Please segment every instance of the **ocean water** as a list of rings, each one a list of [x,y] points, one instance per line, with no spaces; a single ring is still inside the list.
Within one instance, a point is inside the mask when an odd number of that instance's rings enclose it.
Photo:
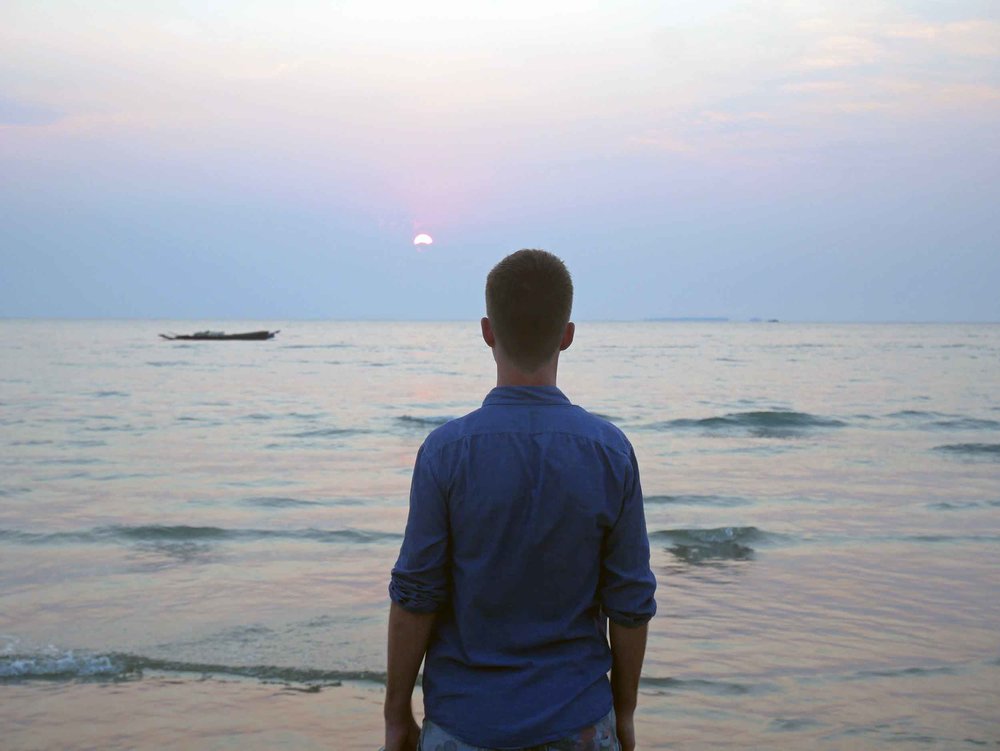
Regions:
[[[217,322],[6,321],[0,331],[0,747],[20,748],[378,748],[388,577],[404,529],[409,475],[416,450],[430,428],[477,407],[495,379],[489,352],[479,338],[478,323],[307,322],[228,323],[227,330],[280,328],[269,342],[166,342],[157,333],[219,327]],[[652,623],[637,720],[641,748],[899,749],[1000,747],[1000,325],[818,325],[727,323],[583,323],[561,362],[560,385],[573,401],[615,422],[630,436],[640,461],[660,613]]]

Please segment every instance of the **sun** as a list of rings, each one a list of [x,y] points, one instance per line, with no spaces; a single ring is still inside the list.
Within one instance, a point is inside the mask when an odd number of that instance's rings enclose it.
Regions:
[[[433,238],[429,235],[424,233],[420,233],[414,237],[413,242],[415,246],[429,245],[433,244]]]

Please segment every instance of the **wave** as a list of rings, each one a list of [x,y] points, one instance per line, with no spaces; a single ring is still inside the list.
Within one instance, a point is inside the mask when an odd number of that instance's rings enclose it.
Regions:
[[[0,529],[0,541],[18,544],[43,544],[122,542],[154,543],[169,542],[186,542],[191,543],[233,541],[239,542],[278,539],[308,541],[324,543],[349,543],[362,544],[395,541],[402,539],[401,533],[355,529],[323,530],[314,528],[294,530],[260,529],[231,529],[208,526],[168,525],[143,525],[139,526],[108,526],[79,531],[39,533]]]
[[[938,418],[944,418],[950,416],[943,413],[931,411],[919,410],[913,410],[907,409],[889,413],[887,417],[898,419],[904,419],[913,418],[917,419]]]
[[[334,437],[340,437],[365,433],[366,431],[362,429],[346,428],[321,428],[288,434],[288,437],[297,438],[311,438]]]
[[[703,679],[681,679],[666,677],[653,677],[641,676],[639,685],[644,688],[654,688],[683,691],[694,691],[707,694],[728,696],[735,695],[743,695],[755,692],[770,690],[767,686],[759,685],[753,685],[733,682],[715,681]]]
[[[226,676],[251,678],[266,682],[337,685],[346,680],[385,683],[385,673],[371,671],[326,670],[265,665],[245,666],[166,660],[122,653],[93,654],[66,651],[32,655],[0,655],[0,683],[33,680],[125,680],[142,678],[144,672],[188,674],[202,676]]]
[[[723,560],[751,560],[756,553],[751,543],[757,544],[771,542],[777,539],[776,535],[764,532],[755,526],[701,529],[679,529],[658,531],[649,535],[651,540],[670,542],[668,550],[685,562],[696,564],[704,561]]]
[[[0,487],[0,497],[11,497],[32,492],[30,487]]]
[[[1000,429],[1000,421],[994,419],[973,417],[922,410],[903,410],[887,414],[888,418],[913,421],[922,421],[925,428],[947,430],[995,430]]]
[[[707,495],[653,495],[644,497],[644,503],[648,505],[670,504],[681,505],[703,505],[729,507],[747,505],[752,504],[750,500],[738,497]]]
[[[1000,430],[1000,421],[994,419],[964,416],[959,414],[951,414],[934,411],[909,409],[888,413],[886,417],[911,423],[920,423],[918,427],[933,430]]]
[[[903,678],[928,677],[943,675],[956,675],[959,671],[953,666],[938,666],[934,667],[915,667],[859,670],[852,674],[844,677],[843,680],[860,680],[885,677],[894,678],[898,677]]]
[[[731,413],[721,416],[697,419],[678,419],[654,423],[644,426],[648,429],[659,430],[699,430],[725,432],[744,432],[757,437],[784,437],[793,436],[815,428],[840,427],[846,425],[844,421],[790,410],[767,410]]]
[[[972,542],[976,543],[989,542],[991,543],[1000,541],[1000,536],[996,535],[978,535],[974,534],[964,535],[936,534],[924,534],[920,535],[903,535],[893,536],[889,539],[907,542],[928,543],[951,543]]]
[[[443,425],[455,418],[448,416],[419,416],[403,415],[396,418],[396,423],[410,427],[431,428]]]
[[[929,423],[932,427],[945,429],[966,430],[993,430],[1000,429],[1000,421],[989,419],[962,417],[949,419],[939,420]]]
[[[976,509],[994,507],[1000,507],[1000,500],[989,500],[985,501],[954,501],[950,502],[946,501],[931,503],[926,506],[930,509],[946,511]]]
[[[820,721],[812,718],[804,717],[795,717],[793,718],[776,718],[772,720],[768,727],[769,730],[776,732],[794,732],[816,727],[823,725]]]
[[[958,444],[947,444],[934,447],[934,450],[943,452],[971,457],[1000,458],[1000,444],[994,443],[960,443]]]
[[[239,419],[255,421],[268,421],[284,417],[307,421],[314,421],[324,417],[324,413],[314,413],[294,412],[294,411],[282,415],[278,414],[259,412],[255,412],[244,415]]]
[[[270,508],[275,508],[298,507],[324,505],[319,502],[315,501],[283,497],[254,497],[243,499],[240,503],[243,505]]]
[[[734,541],[743,542],[760,542],[776,536],[761,530],[753,525],[743,527],[728,527],[697,529],[676,529],[656,531],[650,534],[650,539],[662,539],[690,544],[711,544]]]

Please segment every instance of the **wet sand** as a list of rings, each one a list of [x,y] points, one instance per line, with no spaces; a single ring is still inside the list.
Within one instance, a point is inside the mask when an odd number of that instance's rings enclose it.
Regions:
[[[379,749],[382,741],[381,708],[384,689],[380,685],[358,683],[312,689],[251,681],[148,676],[140,680],[105,683],[31,682],[0,687],[0,725],[3,729],[0,745],[5,751],[53,751],[71,749],[199,749],[253,751],[268,749],[329,750]]]

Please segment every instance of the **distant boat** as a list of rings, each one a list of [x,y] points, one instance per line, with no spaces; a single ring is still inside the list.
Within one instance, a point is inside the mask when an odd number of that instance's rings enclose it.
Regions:
[[[232,334],[227,334],[221,331],[210,331],[206,330],[190,334],[175,335],[171,334],[159,334],[160,337],[167,340],[193,340],[206,341],[229,340],[267,340],[272,338],[281,330],[269,331],[266,330]]]

